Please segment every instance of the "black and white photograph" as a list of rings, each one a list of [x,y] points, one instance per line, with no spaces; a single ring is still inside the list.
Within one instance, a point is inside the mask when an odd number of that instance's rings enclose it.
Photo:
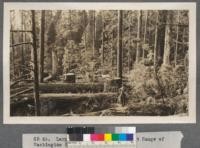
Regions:
[[[71,123],[122,123],[129,120],[129,123],[152,123],[156,122],[163,123],[185,123],[195,122],[196,80],[196,18],[195,5],[191,4],[172,4],[156,3],[153,5],[148,3],[124,4],[100,4],[90,3],[79,6],[79,3],[62,3],[52,6],[52,4],[39,3],[27,4],[20,3],[18,4],[6,4],[4,19],[4,57],[4,121],[8,123]]]

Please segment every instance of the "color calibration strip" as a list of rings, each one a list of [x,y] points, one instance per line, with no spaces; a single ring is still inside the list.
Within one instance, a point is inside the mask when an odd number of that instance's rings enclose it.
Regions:
[[[92,147],[99,148],[105,148],[120,147],[127,148],[132,147],[134,148],[136,145],[136,132],[135,127],[115,127],[113,131],[112,129],[109,133],[107,129],[106,131],[105,129],[106,133],[97,133],[95,132],[95,128],[89,127],[74,127],[76,128],[69,127],[71,128],[67,128],[68,138],[68,147],[70,148],[74,148],[79,147],[83,148],[87,147],[88,148]]]
[[[134,137],[136,132],[135,127],[115,127],[114,132],[113,131],[104,133],[95,133],[95,128],[93,127],[68,127],[67,129],[67,133],[69,136],[69,141],[134,141]]]
[[[92,142],[99,141],[133,141],[134,139],[134,134],[129,134],[123,133],[119,134],[115,133],[111,134],[113,133],[106,133],[104,134],[83,134],[83,141],[94,141]]]

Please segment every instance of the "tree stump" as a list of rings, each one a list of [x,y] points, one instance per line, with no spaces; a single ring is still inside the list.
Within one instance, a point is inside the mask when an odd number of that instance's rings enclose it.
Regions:
[[[76,81],[76,77],[74,73],[66,73],[68,74],[64,74],[64,82],[69,83],[75,83]]]
[[[104,82],[104,92],[117,92],[118,90],[121,86],[122,80],[119,78],[113,78],[115,79],[108,80]]]

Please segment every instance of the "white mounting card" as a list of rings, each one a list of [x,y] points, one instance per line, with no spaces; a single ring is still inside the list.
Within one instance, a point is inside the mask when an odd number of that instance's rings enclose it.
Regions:
[[[72,142],[68,142],[69,138],[67,134],[24,134],[22,139],[23,147],[21,148],[39,148],[37,147],[44,148],[49,148],[53,146],[55,147],[62,148],[67,148],[65,147],[72,148],[78,147],[85,148],[113,148],[122,148],[120,147],[129,148],[129,147],[136,148],[147,148],[147,147],[154,148],[169,148],[167,147],[176,148],[181,148],[181,141],[183,137],[183,134],[179,131],[172,131],[168,132],[151,132],[137,133],[137,140],[136,144],[134,143],[126,142],[122,143],[118,142],[88,142],[84,141]]]
[[[3,53],[3,118],[5,124],[108,124],[159,123],[163,124],[170,123],[196,123],[196,3],[191,2],[163,3],[122,3],[94,3],[36,3],[10,2],[4,4]],[[38,95],[36,95],[35,83],[29,83],[29,80],[23,78],[23,82],[18,83],[27,71],[22,69],[31,67],[35,67],[31,58],[32,54],[31,50],[33,45],[32,35],[36,36],[35,40],[36,44],[35,51],[41,49],[41,20],[42,10],[46,10],[46,26],[54,26],[57,21],[58,26],[53,28],[56,42],[55,43],[48,38],[51,34],[50,27],[46,27],[45,39],[50,41],[46,41],[45,60],[44,70],[51,74],[46,77],[51,76],[54,68],[50,65],[56,61],[51,62],[48,58],[57,57],[56,64],[61,74],[57,76],[58,80],[50,80],[44,83],[39,83]],[[123,72],[124,84],[127,77],[133,90],[131,93],[123,93],[125,85],[115,91],[104,91],[105,88],[110,77],[115,78],[119,64],[117,66],[117,53],[121,53],[117,43],[121,41],[118,35],[118,15],[124,12],[123,18],[124,27],[122,32],[123,44],[123,60],[121,61]],[[92,19],[93,14],[96,18],[96,34],[90,34],[98,38],[97,47],[91,46],[91,50],[85,51],[86,45],[84,38],[88,34],[84,34],[91,26],[82,29],[84,22],[79,14],[85,13],[88,15],[88,19]],[[160,65],[156,62],[159,66],[159,72],[153,76],[151,75],[156,67],[152,62],[154,53],[161,45],[157,46],[155,31],[160,39],[162,25],[166,27],[163,36],[163,45],[166,49],[162,56],[157,59],[162,58]],[[62,71],[72,68],[75,72],[77,81],[86,81],[88,77],[87,83],[78,82],[74,84],[68,83],[61,81],[67,77],[73,77],[71,70],[66,74]],[[143,58],[138,66],[127,66],[135,60],[137,50],[140,46],[145,55],[137,57],[139,61]],[[159,19],[164,19],[163,15],[165,10],[168,12],[171,23],[164,22],[156,23],[156,14],[160,14]],[[138,25],[145,29],[145,15],[148,11],[147,36],[144,29],[139,36]],[[101,13],[105,14],[104,23],[104,32],[100,29]],[[23,38],[27,39],[22,46],[17,41],[21,42],[21,37],[24,32]],[[25,18],[26,25],[19,26],[22,25],[21,12]],[[76,34],[74,40],[67,38],[68,34]],[[98,84],[91,81],[94,77],[99,77]],[[74,24],[69,25],[69,14],[73,14],[71,20]],[[94,40],[92,36],[88,42],[93,46]],[[130,26],[128,16],[131,14],[132,19]],[[32,82],[36,75],[28,77]],[[15,88],[16,84],[25,86]],[[31,25],[33,19],[35,22],[36,26]],[[36,28],[34,35],[31,27]],[[75,32],[78,32],[83,36],[79,37]],[[30,16],[35,13],[35,20]],[[101,48],[105,48],[105,53],[103,54]],[[137,21],[140,15],[142,22]],[[99,84],[102,79],[105,85]],[[73,53],[69,57],[68,50]],[[102,63],[102,55],[106,57]],[[113,36],[110,31],[114,28]],[[150,58],[149,62],[145,63],[148,58]],[[145,79],[150,76],[153,79]],[[78,19],[80,24],[75,23]],[[131,54],[134,58],[129,59]],[[125,98],[130,94],[133,96]],[[105,33],[102,39],[102,32]],[[56,19],[56,15],[61,16]],[[67,28],[71,28],[71,33]],[[129,30],[131,34],[129,40]],[[129,49],[129,44],[131,47],[131,52]],[[112,47],[115,52],[111,52]],[[10,42],[14,39],[16,42]],[[72,48],[78,50],[69,50]],[[77,64],[75,61],[81,61]],[[113,66],[109,66],[114,62]],[[184,71],[184,74],[179,72]],[[27,30],[21,30],[27,28]]]

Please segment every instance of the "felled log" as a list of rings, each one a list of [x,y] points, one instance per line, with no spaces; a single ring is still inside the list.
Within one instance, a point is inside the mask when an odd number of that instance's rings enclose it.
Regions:
[[[116,99],[117,96],[116,93],[98,93],[92,94],[94,93],[78,94],[60,94],[54,93],[56,94],[40,94],[41,110],[41,115],[51,115],[55,113],[56,111],[56,115],[63,115],[64,113],[63,111],[69,112],[69,110],[73,108],[73,109],[77,110],[79,106],[80,108],[82,103],[83,102],[88,102],[86,101],[93,102],[95,103],[90,105],[94,105],[96,103],[111,102]],[[34,97],[32,93],[28,94],[22,94],[15,98],[11,100],[11,108],[14,110],[21,106],[26,106],[34,102]],[[75,113],[69,113],[70,116],[75,115],[76,115],[76,111]],[[101,106],[98,107],[101,108]],[[77,114],[79,112],[78,110]]]
[[[70,93],[68,92],[73,93],[86,93],[93,92],[91,93],[103,92],[103,87],[104,89],[103,83],[40,83],[40,92],[43,93]]]
[[[44,94],[40,94],[40,98],[41,102],[43,100],[53,100],[57,101],[61,100],[72,101],[78,101],[90,99],[116,99],[117,95],[116,93],[89,93],[79,94],[63,93],[57,94],[59,93],[46,93]],[[33,94],[24,94],[20,95],[20,98],[26,98],[33,99]]]
[[[116,93],[98,93],[92,94],[94,93],[77,94],[54,94],[51,93],[47,94],[41,94],[40,98],[43,99],[59,100],[57,99],[66,100],[73,100],[71,101],[77,100],[79,100],[92,99],[90,98],[94,99],[101,98],[103,99],[108,98],[113,99],[116,95]]]

